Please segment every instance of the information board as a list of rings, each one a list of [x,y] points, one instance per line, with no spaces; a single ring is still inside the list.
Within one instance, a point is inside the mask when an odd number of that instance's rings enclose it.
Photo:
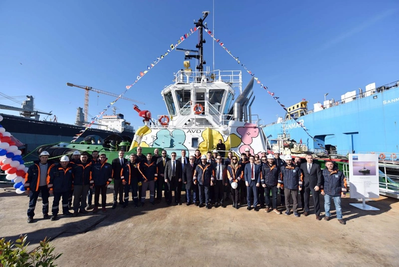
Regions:
[[[379,198],[379,180],[378,159],[378,155],[374,154],[349,154],[349,166],[350,196],[351,198],[362,199]]]

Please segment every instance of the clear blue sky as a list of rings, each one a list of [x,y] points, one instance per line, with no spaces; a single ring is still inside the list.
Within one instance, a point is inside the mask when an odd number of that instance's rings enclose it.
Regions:
[[[311,104],[324,101],[324,94],[329,93],[329,97],[337,99],[343,94],[373,82],[382,85],[399,79],[399,0],[307,1],[239,1],[215,0],[214,23],[212,17],[213,1],[143,0],[95,1],[84,0],[58,1],[2,0],[0,6],[0,91],[22,102],[27,94],[35,95],[37,110],[52,111],[61,122],[74,123],[76,115],[76,108],[84,105],[84,90],[65,86],[67,82],[89,86],[118,94],[124,92],[125,86],[134,82],[136,76],[174,43],[193,26],[193,20],[200,18],[204,10],[212,11],[207,20],[209,28],[215,27],[215,35],[236,56],[287,106],[306,98]],[[161,90],[172,82],[173,73],[182,68],[183,52],[173,51],[137,83],[125,96],[146,103],[141,109],[149,109],[154,116],[165,114],[166,110],[160,94]],[[284,116],[284,110],[260,87],[255,86],[256,98],[252,113],[258,113],[265,123],[273,122],[277,115]],[[217,69],[242,69],[220,46],[215,46],[215,64]],[[132,107],[132,102],[119,100],[115,105],[136,128],[142,125],[142,121]],[[89,115],[96,116],[114,97],[91,93],[90,98]],[[208,65],[212,67],[212,39],[206,34],[205,52]],[[180,47],[193,49],[197,39],[196,34],[189,37]],[[17,104],[1,97],[0,103],[11,105]],[[251,78],[249,74],[243,73],[244,86]]]

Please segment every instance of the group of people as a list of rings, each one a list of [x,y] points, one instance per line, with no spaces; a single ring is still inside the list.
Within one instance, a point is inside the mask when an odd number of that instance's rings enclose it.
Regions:
[[[214,207],[225,207],[231,198],[234,209],[246,204],[248,210],[258,211],[263,208],[268,212],[283,213],[277,205],[285,206],[285,214],[299,217],[298,204],[302,208],[304,217],[310,215],[310,195],[313,199],[314,211],[317,220],[321,219],[320,195],[324,195],[325,211],[324,219],[328,221],[331,217],[330,204],[333,199],[336,209],[336,215],[339,222],[345,224],[342,215],[340,200],[346,189],[346,180],[342,172],[337,169],[332,161],[326,162],[326,168],[322,171],[311,155],[306,155],[306,162],[302,163],[299,157],[294,160],[287,154],[283,160],[277,152],[273,155],[265,152],[252,156],[247,148],[240,158],[228,151],[226,159],[223,152],[216,150],[202,155],[198,148],[193,155],[188,157],[183,149],[179,158],[174,151],[168,157],[166,149],[159,154],[158,148],[144,156],[142,147],[137,147],[137,154],[131,154],[127,160],[124,151],[119,151],[117,158],[108,163],[105,153],[100,155],[94,150],[89,161],[89,153],[74,152],[71,160],[66,156],[62,156],[59,163],[52,163],[48,161],[49,154],[45,151],[41,152],[39,160],[28,169],[25,186],[30,197],[27,222],[33,222],[35,205],[40,192],[42,196],[44,218],[49,218],[48,197],[54,195],[51,220],[56,220],[59,212],[59,203],[62,197],[63,215],[78,215],[92,208],[94,213],[100,209],[100,194],[102,211],[106,211],[106,196],[107,186],[113,181],[113,210],[119,205],[125,208],[129,205],[129,199],[131,193],[132,204],[137,207],[145,205],[147,189],[150,191],[149,202],[154,205],[164,199],[167,205],[182,205],[183,200],[181,192],[184,186],[186,206],[193,205],[210,209]],[[68,211],[73,197],[73,214]],[[94,207],[91,203],[94,194]]]

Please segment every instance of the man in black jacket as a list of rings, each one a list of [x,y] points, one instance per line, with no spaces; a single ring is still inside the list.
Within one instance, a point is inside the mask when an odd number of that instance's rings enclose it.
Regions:
[[[183,182],[185,186],[186,192],[186,202],[187,206],[191,204],[192,203],[196,203],[197,201],[198,189],[197,185],[193,185],[193,177],[196,166],[195,161],[195,156],[190,156],[189,160],[189,164],[185,164],[183,171]]]
[[[176,153],[172,151],[171,156],[171,160],[166,163],[164,174],[164,180],[166,184],[167,184],[169,188],[168,193],[168,198],[167,203],[171,205],[172,195],[172,191],[175,191],[174,196],[175,194],[175,202],[176,206],[177,204],[181,205],[181,199],[182,177],[182,165],[180,161],[176,160]]]
[[[319,165],[313,162],[313,156],[309,153],[306,157],[306,163],[302,163],[300,168],[303,176],[304,203],[305,204],[304,209],[304,215],[307,216],[309,215],[309,211],[310,193],[311,192],[313,197],[316,219],[319,220],[321,219],[320,214],[321,211],[320,206],[320,191],[322,183],[322,173]]]
[[[123,193],[124,189],[121,178],[121,171],[125,165],[126,163],[126,159],[124,159],[124,152],[125,151],[121,150],[118,155],[119,157],[113,160],[112,163],[112,177],[114,182],[113,203],[112,209],[115,209],[117,204],[117,198],[119,193],[119,201],[120,205],[123,205],[124,201],[123,197]]]

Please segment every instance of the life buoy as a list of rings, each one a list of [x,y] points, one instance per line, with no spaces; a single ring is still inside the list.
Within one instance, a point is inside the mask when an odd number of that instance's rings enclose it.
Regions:
[[[204,109],[204,107],[200,104],[196,104],[194,107],[194,113],[198,115],[203,113]]]
[[[394,153],[393,152],[390,156],[390,157],[392,160],[396,160],[397,159],[397,155]]]
[[[163,115],[158,119],[160,120],[158,120],[161,125],[166,126],[167,126],[170,120],[170,119],[167,115]]]
[[[379,154],[379,159],[384,160],[386,157],[384,153],[380,153],[382,154]]]

